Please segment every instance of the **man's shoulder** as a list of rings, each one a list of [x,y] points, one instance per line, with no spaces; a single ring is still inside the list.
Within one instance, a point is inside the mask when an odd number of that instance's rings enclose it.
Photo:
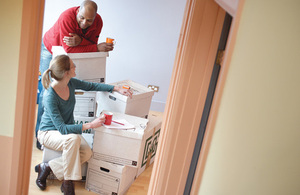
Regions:
[[[75,15],[76,17],[76,12],[79,7],[79,6],[75,7],[72,7],[68,9],[61,13],[60,17],[71,17],[69,16],[73,17]]]

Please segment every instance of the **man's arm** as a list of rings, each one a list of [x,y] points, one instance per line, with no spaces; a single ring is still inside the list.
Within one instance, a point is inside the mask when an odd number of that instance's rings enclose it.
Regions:
[[[69,53],[73,53],[92,52],[96,52],[98,51],[97,44],[98,38],[102,28],[102,22],[101,18],[96,21],[95,26],[88,36],[90,40],[85,39],[80,29],[79,29],[77,21],[70,15],[66,15],[61,18],[59,23],[60,39],[61,44],[66,52]],[[71,36],[74,38],[70,38],[70,34],[71,32]]]

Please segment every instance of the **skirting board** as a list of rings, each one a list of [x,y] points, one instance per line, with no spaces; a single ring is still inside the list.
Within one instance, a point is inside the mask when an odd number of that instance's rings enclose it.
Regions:
[[[164,112],[165,105],[166,103],[164,102],[152,100],[150,108],[150,110],[154,111],[163,112]]]

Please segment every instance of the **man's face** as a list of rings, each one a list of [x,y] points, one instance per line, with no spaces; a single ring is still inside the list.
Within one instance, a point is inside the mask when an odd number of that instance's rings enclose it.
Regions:
[[[94,21],[96,14],[94,11],[89,11],[84,8],[80,9],[82,10],[79,10],[76,16],[77,21],[81,29],[85,29],[92,25]]]

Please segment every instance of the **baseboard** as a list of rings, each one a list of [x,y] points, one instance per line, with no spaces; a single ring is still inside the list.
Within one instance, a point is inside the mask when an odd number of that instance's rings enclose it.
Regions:
[[[165,105],[166,103],[164,102],[152,100],[150,108],[150,110],[154,111],[163,112],[164,112]]]
[[[2,159],[0,162],[0,171],[1,175],[0,186],[1,194],[9,194],[9,186],[11,171],[12,157],[13,139],[12,137],[2,136],[0,136],[0,140],[1,146],[0,150],[1,158]]]

